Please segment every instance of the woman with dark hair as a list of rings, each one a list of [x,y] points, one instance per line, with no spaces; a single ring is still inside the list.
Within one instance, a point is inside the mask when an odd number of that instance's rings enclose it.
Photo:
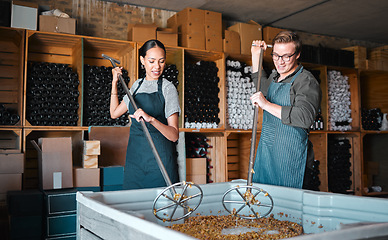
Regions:
[[[124,175],[124,189],[137,189],[167,186],[143,131],[139,121],[142,117],[145,122],[172,183],[178,182],[178,168],[176,158],[176,142],[179,136],[178,116],[181,112],[177,90],[172,83],[161,77],[166,64],[166,51],[164,46],[159,40],[149,40],[143,44],[139,51],[140,57],[140,61],[146,72],[145,76],[135,81],[130,90],[138,107],[138,111],[134,111],[126,95],[120,105],[117,93],[117,87],[118,77],[121,73],[121,68],[117,67],[112,70],[113,78],[110,105],[110,114],[113,119],[117,118],[128,111],[131,118],[137,119],[131,123],[130,134],[127,150],[126,161]]]

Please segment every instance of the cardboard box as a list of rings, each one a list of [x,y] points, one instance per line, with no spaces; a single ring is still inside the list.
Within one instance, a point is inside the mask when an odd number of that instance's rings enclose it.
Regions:
[[[73,168],[74,186],[75,187],[89,187],[100,186],[100,169],[98,168]]]
[[[273,40],[279,32],[286,31],[285,29],[276,28],[272,27],[264,27],[263,30],[263,39],[266,43],[267,44],[273,44],[272,42]],[[264,56],[270,56],[270,53],[271,55],[273,49],[271,48],[267,48],[264,54]]]
[[[207,171],[206,160],[206,158],[186,158],[186,175],[206,175]]]
[[[177,13],[178,39],[179,46],[198,49],[205,49],[205,33],[204,29],[205,23],[205,19],[204,15],[205,11],[203,10],[192,8],[186,8],[181,11]]]
[[[240,54],[241,52],[240,46],[241,44],[240,37],[239,33],[233,31],[227,30],[224,31],[225,37],[223,40],[223,50],[225,53],[236,54]]]
[[[157,27],[155,23],[151,24],[128,24],[128,35],[127,40],[137,42],[145,42],[151,39],[156,39],[156,31]]]
[[[24,154],[20,153],[16,153],[14,154],[0,154],[0,173],[23,173],[24,171]]]
[[[204,14],[205,20],[205,49],[211,51],[217,51],[222,52],[222,14],[218,12],[208,11],[206,10]]]
[[[158,28],[157,31],[157,40],[161,41],[164,45],[169,46],[178,46],[178,33],[172,28]]]
[[[16,1],[12,1],[11,18],[11,27],[16,28],[22,28],[32,30],[37,30],[38,12],[38,5],[33,3],[28,2]]]
[[[85,168],[93,169],[94,168],[98,168],[98,155],[82,155],[82,167]]]
[[[83,143],[84,143],[83,148],[83,154],[86,155],[100,155],[100,141],[98,140],[84,140]]]
[[[39,31],[50,32],[63,33],[76,34],[76,19],[72,18],[65,18],[53,16],[41,15],[39,17]]]
[[[69,188],[73,188],[73,179],[72,146],[71,137],[64,137],[62,138],[38,138],[39,146],[35,141],[31,141],[38,152],[39,185],[39,187],[44,190],[54,189]]]
[[[22,175],[21,173],[17,173],[15,174],[0,174],[0,193],[6,193],[9,191],[20,191],[22,188]]]
[[[203,174],[199,175],[187,175],[186,177],[186,181],[192,182],[196,184],[206,184],[206,175]]]
[[[234,31],[239,33],[240,37],[241,45],[240,43],[241,54],[251,55],[251,46],[253,41],[256,40],[261,40],[262,38],[262,28],[260,24],[255,23],[252,21],[249,23],[238,23],[228,28],[228,30]]]
[[[176,32],[178,32],[178,25],[177,14],[174,14],[174,15],[170,17],[167,21],[167,27],[174,30]]]

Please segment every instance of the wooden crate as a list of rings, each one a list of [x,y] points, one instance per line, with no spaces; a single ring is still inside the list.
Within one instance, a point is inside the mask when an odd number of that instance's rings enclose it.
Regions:
[[[367,67],[367,49],[366,47],[358,46],[353,46],[351,47],[343,48],[343,50],[346,50],[354,52],[354,64],[355,68],[362,69],[366,69]]]
[[[0,128],[0,153],[21,153],[22,151],[22,129],[20,128]]]
[[[208,140],[208,144],[213,147],[207,149],[207,155],[206,153],[208,171],[207,172],[209,175],[209,179],[213,182],[223,182],[227,181],[227,175],[226,170],[227,172],[226,153],[226,140],[224,137],[223,133],[213,132],[207,132],[205,133],[201,133],[201,136],[205,136]],[[187,134],[197,134],[195,133],[184,133]]]
[[[136,48],[136,44],[132,42],[116,40],[100,38],[92,37],[83,37],[84,51],[84,64],[100,66],[112,67],[112,64],[106,59],[102,58],[102,53],[121,62],[117,65],[122,67],[127,70],[132,83],[136,80],[136,67],[137,59]]]
[[[371,71],[360,71],[360,85],[361,97],[361,104],[362,108],[370,109],[375,108],[380,108],[383,113],[388,113],[388,86],[387,82],[388,80],[388,76],[387,72],[377,71]]]
[[[39,138],[50,138],[67,137],[71,137],[72,145],[72,158],[74,166],[81,166],[82,154],[83,147],[84,131],[80,130],[76,130],[68,129],[62,127],[60,128],[50,130],[38,128],[30,129],[25,128],[23,131],[23,143],[24,141],[23,151],[25,154],[25,170],[23,176],[23,189],[31,189],[38,188],[39,183],[38,176],[38,155],[36,150],[33,146],[31,142],[33,139],[37,143]]]
[[[27,30],[26,37],[26,46],[25,69],[25,79],[27,79],[27,62],[31,61],[38,62],[56,63],[67,64],[72,68],[74,72],[77,72],[80,83],[78,86],[79,95],[78,99],[79,107],[77,113],[79,117],[77,124],[77,126],[81,126],[81,118],[82,100],[83,96],[82,91],[83,61],[83,44],[81,36],[65,34],[42,32]],[[26,101],[27,81],[24,82],[24,116],[26,112]],[[23,124],[25,126],[32,126],[25,118]]]
[[[251,145],[251,141],[252,133],[250,132],[231,132],[227,137],[227,155],[228,177],[229,181],[237,178],[246,179],[248,178],[249,161]],[[260,132],[256,136],[255,157],[256,155],[257,148],[260,138]]]
[[[388,45],[384,46],[372,49],[369,51],[368,56],[367,69],[370,70],[375,70],[388,71]]]
[[[23,113],[23,75],[24,53],[25,30],[2,27],[0,27],[0,104],[4,105],[6,109],[19,115],[20,119],[15,125],[20,126],[22,125]]]
[[[201,60],[215,62],[218,69],[218,76],[220,80],[218,84],[220,91],[218,94],[218,98],[220,99],[219,106],[220,112],[217,114],[220,119],[217,130],[224,130],[226,126],[226,111],[225,106],[226,108],[225,102],[226,98],[225,85],[225,65],[224,54],[221,52],[215,52],[202,50],[184,49],[184,65],[193,64]],[[182,116],[184,116],[184,109],[182,109]],[[183,87],[184,89],[184,84]]]
[[[319,161],[320,162],[319,167],[320,174],[318,176],[321,183],[318,190],[326,192],[328,191],[328,183],[327,162],[327,134],[325,133],[320,133],[314,132],[309,135],[309,139],[313,145],[314,155],[314,159]]]

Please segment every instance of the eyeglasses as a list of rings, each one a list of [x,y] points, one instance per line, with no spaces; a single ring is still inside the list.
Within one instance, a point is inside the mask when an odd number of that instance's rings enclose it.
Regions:
[[[271,55],[274,61],[279,61],[281,58],[284,62],[288,62],[292,59],[290,58],[296,54],[296,52],[292,53],[294,54],[288,55],[284,55],[280,56],[275,53],[276,54],[272,53],[271,54]]]

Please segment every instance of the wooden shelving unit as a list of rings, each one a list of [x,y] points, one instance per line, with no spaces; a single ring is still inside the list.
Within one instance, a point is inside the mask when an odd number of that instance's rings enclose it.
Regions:
[[[40,137],[73,137],[73,158],[75,162],[81,158],[80,143],[86,137],[88,126],[83,126],[83,68],[84,64],[103,66],[111,66],[109,62],[101,57],[102,53],[118,59],[127,70],[130,78],[130,85],[138,78],[139,58],[138,53],[141,43],[74,35],[62,34],[5,28],[0,28],[0,70],[0,91],[7,94],[0,96],[0,102],[11,108],[16,109],[22,118],[15,126],[0,126],[0,143],[4,143],[3,139],[9,139],[8,144],[12,144],[12,149],[1,148],[0,152],[21,152],[25,154],[26,163],[25,180],[25,188],[34,188],[37,184],[36,152],[31,145],[30,140],[36,140]],[[314,146],[315,158],[320,161],[320,169],[321,191],[329,191],[328,186],[327,162],[328,154],[328,137],[340,137],[349,139],[351,143],[352,180],[353,184],[349,193],[360,195],[376,196],[387,193],[388,186],[386,186],[387,161],[385,157],[388,153],[384,148],[382,153],[378,153],[377,144],[381,137],[385,143],[388,137],[388,131],[364,131],[361,126],[361,108],[370,108],[379,107],[384,112],[388,112],[388,72],[378,71],[360,71],[356,69],[310,64],[303,64],[306,68],[320,71],[321,88],[323,93],[321,107],[325,125],[323,131],[311,131],[309,138]],[[203,134],[208,138],[213,147],[209,154],[213,164],[212,177],[215,182],[222,182],[240,178],[246,178],[248,167],[251,130],[231,129],[227,122],[226,83],[225,63],[227,58],[242,61],[251,66],[251,57],[247,55],[239,55],[180,47],[167,46],[167,64],[175,64],[180,72],[178,76],[179,82],[178,89],[182,112],[179,122],[180,131],[189,134]],[[36,61],[68,64],[78,73],[80,84],[78,89],[80,93],[78,114],[79,118],[77,126],[33,126],[25,119],[26,111],[27,61]],[[184,128],[184,69],[185,64],[191,64],[201,60],[214,62],[218,66],[220,110],[219,116],[220,120],[219,128],[214,129],[192,129]],[[349,78],[351,97],[352,130],[345,132],[329,131],[329,120],[327,74],[328,70],[337,70]],[[383,185],[383,193],[367,192],[363,190],[375,184]],[[260,138],[261,124],[261,116],[259,119],[257,138]],[[268,66],[272,66],[270,58],[266,57],[264,61]],[[375,162],[379,163],[379,171],[372,167]]]

